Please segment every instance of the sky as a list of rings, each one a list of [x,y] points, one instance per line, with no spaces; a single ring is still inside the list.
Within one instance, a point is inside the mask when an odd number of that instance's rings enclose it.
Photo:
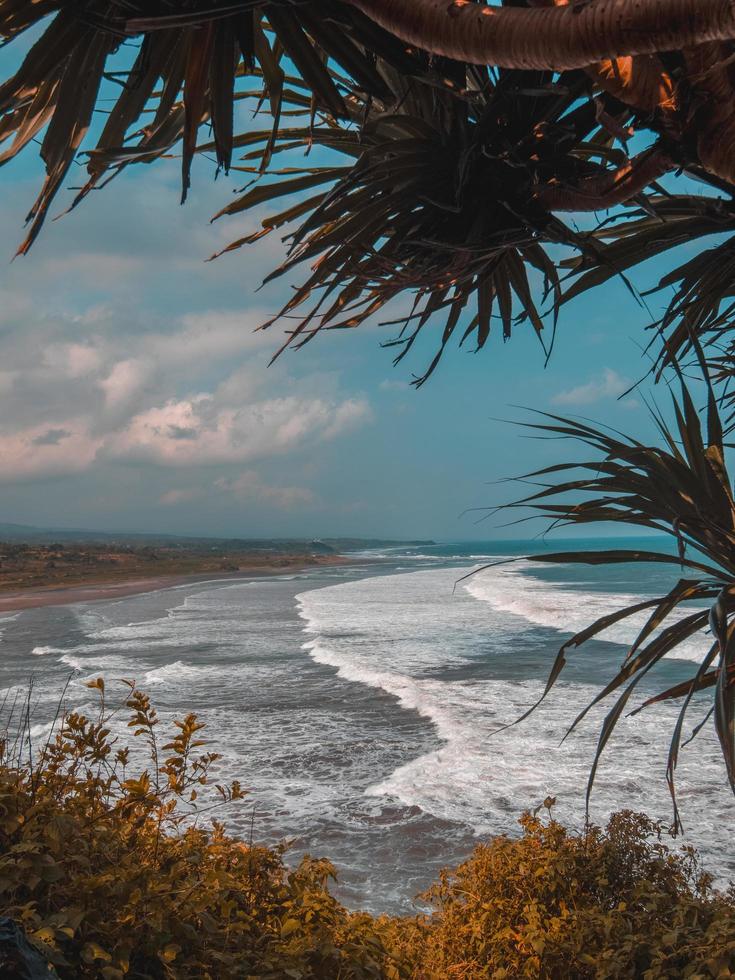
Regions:
[[[216,179],[211,161],[197,160],[189,201],[181,207],[179,162],[174,159],[132,168],[70,213],[48,222],[29,255],[10,261],[23,236],[23,220],[40,186],[43,171],[32,150],[0,170],[0,521],[44,526],[225,536],[344,536],[452,539],[528,537],[542,526],[502,527],[508,517],[485,517],[482,511],[514,496],[504,479],[558,460],[561,444],[530,439],[510,421],[526,418],[521,407],[592,417],[644,437],[653,432],[641,393],[619,397],[646,372],[649,313],[616,281],[565,306],[549,366],[529,324],[519,326],[504,345],[499,324],[481,353],[451,348],[430,381],[417,391],[409,383],[430,361],[440,324],[396,368],[384,343],[396,329],[372,323],[356,331],[325,332],[301,351],[288,352],[269,367],[270,357],[283,340],[283,326],[256,330],[286,299],[299,273],[256,292],[263,278],[285,255],[277,235],[207,263],[210,254],[258,227],[258,213],[209,222],[242,183],[236,174]],[[663,268],[653,261],[632,277],[640,289],[654,285]],[[664,293],[649,300],[654,313],[666,305]],[[65,209],[58,198],[51,216]]]

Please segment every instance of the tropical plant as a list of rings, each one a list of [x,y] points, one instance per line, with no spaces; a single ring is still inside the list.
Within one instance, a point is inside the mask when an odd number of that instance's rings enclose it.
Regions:
[[[704,720],[696,726],[695,735],[712,716],[731,787],[735,793],[735,623],[732,619],[735,597],[735,505],[732,482],[726,463],[722,423],[716,397],[702,357],[707,401],[706,424],[701,421],[685,379],[680,375],[678,396],[672,394],[672,425],[656,410],[652,413],[662,438],[660,445],[648,445],[604,426],[545,413],[540,420],[522,424],[543,435],[571,440],[593,452],[586,458],[545,467],[519,478],[539,485],[529,494],[505,507],[525,509],[550,520],[552,528],[605,523],[657,532],[671,537],[677,546],[673,553],[654,548],[543,552],[533,555],[533,561],[556,564],[577,563],[602,566],[623,563],[658,563],[686,572],[665,595],[640,601],[603,616],[565,642],[557,654],[540,701],[546,698],[561,674],[570,651],[630,617],[646,612],[647,618],[614,677],[581,712],[570,727],[572,732],[595,704],[620,691],[603,724],[588,783],[588,803],[600,756],[638,684],[675,648],[697,634],[710,634],[709,648],[691,678],[648,698],[633,714],[666,700],[681,700],[681,709],[671,737],[666,774],[674,805],[675,827],[679,826],[675,787],[675,774],[686,715],[696,692],[712,689],[713,702]]]
[[[523,815],[520,838],[497,837],[479,845],[467,861],[443,875],[424,897],[436,910],[430,918],[393,924],[394,952],[412,967],[411,980],[517,980],[615,980],[626,976],[652,980],[727,977],[735,966],[733,899],[712,891],[710,879],[699,870],[693,850],[674,856],[661,841],[662,828],[642,815],[624,811],[611,817],[605,830],[592,826],[580,833],[570,832],[553,819],[544,822],[536,815]]]
[[[123,711],[111,704],[102,678],[87,684],[101,699],[89,716],[62,709],[45,741],[33,745],[29,720],[33,693],[2,705],[4,735],[0,741],[0,914],[12,917],[63,980],[190,980],[252,977],[261,980],[433,980],[525,977],[588,980],[626,976],[722,978],[735,968],[735,895],[716,892],[691,848],[675,854],[662,842],[663,829],[639,814],[614,814],[605,831],[590,826],[580,833],[567,831],[554,820],[525,814],[518,839],[501,836],[480,844],[464,865],[443,875],[423,898],[435,909],[430,915],[376,917],[346,910],[328,891],[335,870],[327,860],[304,858],[295,868],[286,866],[284,847],[265,847],[229,834],[212,816],[215,801],[235,803],[244,795],[239,785],[209,786],[217,756],[204,748],[202,722],[192,715],[174,723],[169,742],[159,736],[160,720],[148,696],[128,684]]]
[[[101,678],[87,684],[101,696],[91,718],[78,711],[61,713],[45,742],[33,749],[29,719],[30,696],[19,708],[9,701],[3,705],[6,734],[0,741],[0,912],[18,922],[63,979],[96,978],[100,980],[256,977],[264,979],[341,977],[345,980],[397,980],[399,975],[376,927],[367,915],[349,913],[328,893],[327,882],[335,873],[329,861],[304,858],[295,869],[285,867],[282,848],[267,848],[228,835],[221,823],[207,821],[217,804],[232,803],[244,796],[239,784],[209,786],[218,755],[203,749],[202,724],[193,713],[173,723],[169,739],[159,737],[159,718],[147,695],[128,684],[124,708],[128,723],[105,700],[105,685]]]
[[[557,265],[565,253],[577,279],[567,296],[644,260],[656,248],[733,229],[730,55],[731,14],[713,2],[684,5],[658,0],[639,5],[603,0],[582,4],[490,5],[438,0],[247,0],[235,8],[222,0],[186,0],[173,14],[169,5],[110,0],[15,1],[0,5],[0,33],[15,46],[30,28],[37,34],[18,72],[0,87],[0,164],[40,139],[47,180],[29,214],[30,230],[20,250],[28,251],[79,150],[87,152],[88,179],[77,191],[72,206],[134,162],[150,163],[181,145],[182,193],[185,198],[200,125],[211,125],[214,139],[198,148],[214,154],[218,168],[230,169],[235,149],[245,148],[245,167],[262,176],[270,168],[274,153],[320,146],[346,154],[348,163],[308,168],[253,190],[222,213],[243,211],[278,195],[299,194],[302,198],[233,247],[303,217],[285,272],[304,259],[315,265],[285,310],[287,317],[317,289],[321,303],[288,332],[288,342],[298,346],[322,327],[356,327],[390,300],[413,294],[414,305],[397,340],[403,354],[420,330],[441,318],[440,353],[454,334],[485,346],[494,310],[507,337],[513,318],[529,319],[541,336],[543,302],[557,315],[562,297]],[[584,236],[559,214],[615,208],[629,200],[644,214]],[[717,191],[717,196],[678,195],[675,212],[657,180],[670,171],[683,172]],[[239,105],[269,108],[273,123],[267,131],[236,132]],[[703,297],[716,309],[727,287],[709,280]],[[96,109],[108,115],[89,150],[85,145]],[[647,145],[631,157],[626,142],[634,135]]]

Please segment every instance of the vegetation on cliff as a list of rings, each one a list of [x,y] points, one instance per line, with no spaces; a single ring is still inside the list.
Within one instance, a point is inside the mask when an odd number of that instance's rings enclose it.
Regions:
[[[234,804],[245,794],[241,786],[211,783],[218,756],[206,750],[201,724],[193,714],[174,722],[170,734],[160,735],[159,717],[147,696],[129,684],[123,706],[108,707],[102,678],[87,685],[100,695],[99,709],[91,719],[73,711],[60,717],[43,745],[32,747],[25,710],[9,721],[0,749],[0,913],[14,918],[63,979],[246,978],[262,980],[428,980],[498,978],[726,977],[735,972],[735,895],[715,892],[690,851],[675,857],[660,840],[660,830],[642,815],[615,814],[605,831],[592,827],[581,833],[569,832],[550,817],[524,816],[519,839],[498,837],[480,845],[465,864],[444,876],[426,895],[434,913],[403,918],[349,912],[328,891],[335,870],[327,860],[304,858],[296,868],[288,868],[283,851],[233,837],[210,814],[218,804]]]

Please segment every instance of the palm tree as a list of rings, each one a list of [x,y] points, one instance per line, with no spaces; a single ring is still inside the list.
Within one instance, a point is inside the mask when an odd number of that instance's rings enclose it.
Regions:
[[[411,4],[377,4],[364,12],[340,0],[289,3],[255,0],[234,6],[224,0],[190,0],[176,8],[118,0],[90,0],[82,6],[59,0],[17,0],[0,10],[0,32],[13,44],[31,27],[45,27],[16,74],[0,87],[0,141],[7,144],[1,164],[40,138],[48,177],[29,215],[30,229],[19,251],[29,248],[88,133],[94,109],[104,109],[108,119],[86,156],[88,177],[72,202],[72,207],[132,163],[150,163],[181,145],[182,197],[186,197],[201,124],[211,124],[214,139],[198,148],[214,154],[219,168],[230,169],[235,149],[246,149],[244,164],[282,180],[260,186],[222,213],[243,210],[277,195],[320,190],[274,217],[262,232],[233,244],[243,244],[302,217],[285,271],[304,258],[320,262],[284,312],[289,313],[321,286],[323,301],[289,332],[287,343],[300,344],[323,327],[356,327],[392,299],[412,292],[417,304],[396,340],[402,356],[422,329],[444,316],[438,356],[455,333],[484,347],[496,311],[506,338],[514,321],[529,320],[542,338],[541,302],[557,315],[563,298],[560,277],[546,246],[563,246],[579,279],[568,295],[620,270],[617,230],[636,262],[645,258],[652,231],[631,221],[581,236],[562,214],[610,208],[632,200],[672,243],[685,223],[671,220],[667,196],[645,191],[676,166],[721,195],[689,197],[690,219],[720,209],[716,220],[690,220],[685,227],[704,235],[733,223],[729,205],[721,199],[730,165],[728,140],[709,138],[713,126],[722,134],[722,74],[727,72],[727,50],[717,62],[712,44],[679,54],[626,56],[585,64],[585,70],[507,70],[431,57],[402,43],[371,19],[377,12],[411,8]],[[272,169],[273,154],[316,143],[341,152],[347,165],[306,169],[296,179]],[[269,107],[273,125],[266,131],[234,132],[234,107],[246,101]],[[568,9],[495,8],[466,4],[454,19],[539,15],[567,18]],[[633,133],[648,133],[648,148],[629,158],[625,140]],[[132,38],[137,47],[126,68],[107,66]],[[540,270],[545,287],[537,300],[530,284]],[[100,94],[102,87],[119,92],[111,108]],[[391,192],[391,170],[402,175]],[[304,123],[285,127],[296,112]],[[698,70],[696,92],[687,72]]]

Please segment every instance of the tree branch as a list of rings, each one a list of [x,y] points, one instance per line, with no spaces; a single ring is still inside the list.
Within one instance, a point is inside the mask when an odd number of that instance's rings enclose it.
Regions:
[[[709,42],[735,38],[735,0],[597,0],[539,9],[488,6],[467,0],[345,0],[375,22],[404,41],[435,54],[472,63],[502,67],[561,71],[587,67],[593,63],[620,57],[677,50]]]

